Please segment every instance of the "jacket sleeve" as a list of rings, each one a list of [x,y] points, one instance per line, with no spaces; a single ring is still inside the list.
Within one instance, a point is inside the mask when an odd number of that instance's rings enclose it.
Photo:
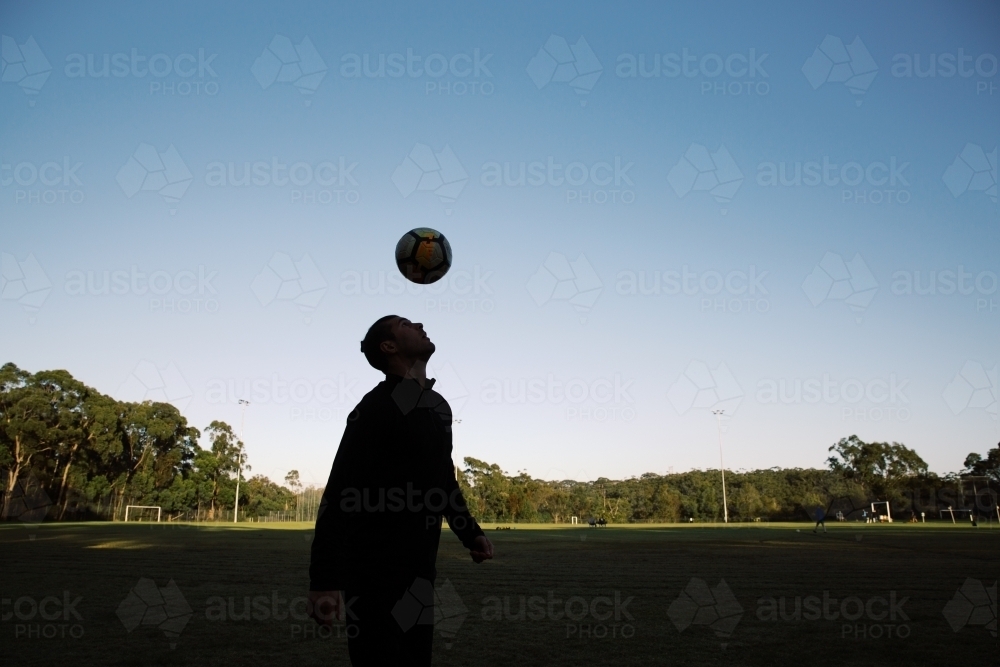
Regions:
[[[473,548],[473,543],[476,538],[485,534],[469,511],[455,475],[455,468],[451,455],[444,458],[447,469],[442,471],[448,498],[448,502],[443,512],[448,521],[449,526],[465,547],[469,549]]]
[[[366,435],[370,425],[363,418],[364,412],[359,405],[350,415],[323,495],[317,518],[311,551],[310,574],[310,590],[317,591],[345,590],[351,568],[351,556],[356,548],[358,527],[355,512],[345,512],[341,504],[342,492],[345,488],[362,486],[366,468],[364,459]]]

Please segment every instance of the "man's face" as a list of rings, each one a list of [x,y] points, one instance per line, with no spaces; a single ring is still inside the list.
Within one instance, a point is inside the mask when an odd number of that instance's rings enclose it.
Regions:
[[[435,345],[424,332],[422,323],[414,323],[405,318],[398,318],[393,326],[395,348],[400,357],[425,361],[435,352]]]

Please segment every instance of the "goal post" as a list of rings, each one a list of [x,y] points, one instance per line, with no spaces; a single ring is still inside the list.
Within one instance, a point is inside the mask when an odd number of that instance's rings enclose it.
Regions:
[[[130,510],[156,510],[156,521],[160,523],[162,510],[160,506],[149,506],[131,505],[127,505],[125,509],[125,522],[129,521],[129,516]]]
[[[883,515],[890,524],[893,522],[890,505],[888,501],[876,501],[871,503],[871,509],[873,517],[877,517],[880,522]],[[879,514],[876,508],[881,505],[885,505],[885,513],[884,515]]]

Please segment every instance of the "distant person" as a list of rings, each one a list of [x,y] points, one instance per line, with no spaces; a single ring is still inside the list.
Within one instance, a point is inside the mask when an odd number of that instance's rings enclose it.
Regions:
[[[821,507],[817,507],[814,512],[814,516],[816,519],[816,524],[813,530],[814,533],[817,533],[818,528],[822,525],[824,533],[828,532],[825,525],[825,510]]]
[[[866,523],[869,523],[868,514],[867,510],[862,510],[861,516],[863,521]]]
[[[322,625],[332,626],[334,619],[344,618],[352,666],[430,665],[433,635],[433,586],[442,514],[477,564],[493,557],[493,547],[467,508],[455,476],[452,454],[451,410],[446,400],[433,389],[435,380],[426,378],[426,363],[436,348],[419,324],[394,315],[377,319],[360,345],[369,363],[387,376],[350,412],[319,511],[311,553],[310,576],[310,614]]]

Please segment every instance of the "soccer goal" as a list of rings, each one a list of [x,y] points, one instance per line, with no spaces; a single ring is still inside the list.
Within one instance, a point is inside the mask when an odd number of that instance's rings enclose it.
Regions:
[[[127,505],[125,509],[125,522],[129,521],[130,514],[130,510],[134,519],[139,521],[150,520],[151,522],[152,510],[156,510],[156,522],[160,522],[161,516],[161,506],[149,506]]]
[[[891,523],[893,520],[892,518],[890,505],[888,501],[877,501],[871,503],[871,509],[873,518],[877,522],[886,521]],[[885,505],[885,514],[880,514],[876,508],[881,505]]]
[[[955,509],[950,506],[946,509],[939,509],[940,520],[950,519],[953,524],[957,523],[956,518],[959,520],[967,520],[971,518],[972,509]]]

